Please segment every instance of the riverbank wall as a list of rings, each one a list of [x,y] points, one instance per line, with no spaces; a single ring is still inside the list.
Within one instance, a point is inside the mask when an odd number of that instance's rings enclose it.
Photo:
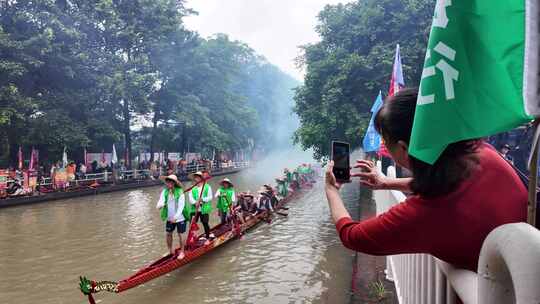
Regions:
[[[131,180],[127,182],[120,182],[101,185],[95,188],[88,188],[69,191],[60,191],[48,193],[39,193],[34,195],[9,198],[0,200],[0,208],[48,202],[63,199],[107,193],[147,187],[157,186],[163,183],[158,179],[148,179],[144,180]],[[243,168],[232,168],[230,169],[224,169],[216,172],[212,172],[212,176],[221,176],[235,173],[245,169]],[[188,178],[183,178],[184,182]]]

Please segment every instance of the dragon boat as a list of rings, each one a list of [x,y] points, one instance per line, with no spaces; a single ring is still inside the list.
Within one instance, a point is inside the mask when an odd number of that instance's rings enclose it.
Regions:
[[[202,232],[198,237],[194,237],[193,241],[185,252],[185,256],[182,260],[177,258],[179,249],[176,249],[175,254],[169,254],[142,268],[134,274],[117,282],[113,281],[96,281],[90,280],[85,277],[80,277],[79,287],[82,293],[87,296],[90,304],[95,304],[93,294],[103,291],[115,293],[120,293],[140,285],[178,269],[198,259],[228,242],[238,238],[245,232],[250,229],[265,221],[270,222],[270,212],[266,210],[256,215],[246,218],[245,223],[241,224],[230,223],[224,224],[219,224],[211,228],[211,232],[216,237],[205,246]],[[301,184],[299,188],[290,192],[287,196],[278,201],[274,209],[279,214],[279,209],[285,209],[285,205],[299,196],[303,189],[312,189],[314,182],[306,182]]]

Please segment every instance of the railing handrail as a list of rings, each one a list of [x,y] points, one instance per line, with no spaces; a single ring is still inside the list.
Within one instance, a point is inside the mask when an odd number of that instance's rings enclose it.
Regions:
[[[478,269],[478,299],[480,304],[519,303],[540,303],[540,231],[527,223],[515,223],[501,226],[493,230],[484,241],[481,251]]]
[[[107,181],[113,176],[113,172],[109,171],[103,171],[105,172],[89,173],[80,174],[80,171],[75,175],[75,179],[70,181],[77,185],[80,183],[102,181]],[[129,170],[118,170],[116,176],[125,180],[129,179],[146,178],[150,177],[152,174],[156,174],[158,171],[154,172],[148,169],[133,169]],[[215,161],[209,169],[213,171],[216,171],[233,168],[232,169],[249,167],[250,163],[249,161],[238,162],[234,162],[230,165],[223,166],[224,161],[219,168],[217,165],[218,161]],[[206,169],[206,166],[201,164],[191,165],[188,164],[185,168],[185,173],[189,174],[201,170]],[[37,182],[37,186],[49,186],[53,185],[52,178],[43,176]],[[9,176],[7,182],[10,183],[16,181]],[[163,174],[163,171],[159,169],[159,174]],[[177,170],[181,170],[180,165]]]

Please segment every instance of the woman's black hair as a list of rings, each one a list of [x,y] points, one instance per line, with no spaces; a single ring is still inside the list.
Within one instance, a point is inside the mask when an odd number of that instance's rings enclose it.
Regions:
[[[449,144],[435,163],[431,165],[418,159],[409,154],[409,158],[413,179],[410,186],[413,193],[426,197],[433,197],[445,195],[457,189],[460,184],[470,176],[472,170],[478,163],[478,159],[475,154],[478,147],[479,140],[468,140]],[[418,93],[418,90],[413,88],[405,88],[393,96],[388,98],[376,115],[374,123],[376,129],[383,138],[387,146],[392,146],[402,141],[409,145],[411,136]]]

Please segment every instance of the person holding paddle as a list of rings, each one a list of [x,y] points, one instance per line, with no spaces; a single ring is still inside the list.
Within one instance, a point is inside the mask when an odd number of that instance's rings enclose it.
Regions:
[[[210,239],[215,237],[210,233],[209,220],[210,215],[212,211],[212,190],[210,185],[206,181],[202,172],[199,171],[191,175],[194,182],[194,185],[190,192],[189,197],[191,205],[190,212],[190,218],[194,217],[197,212],[201,213],[196,219],[196,221],[201,220],[204,228],[206,240],[205,245],[208,244]]]
[[[180,251],[178,256],[178,260],[184,258],[184,246],[182,238],[182,233],[186,232],[186,221],[185,217],[186,209],[185,198],[182,185],[176,175],[170,175],[161,178],[165,181],[166,187],[163,189],[156,207],[160,212],[161,219],[166,222],[165,228],[166,232],[166,242],[170,254],[174,256],[173,241],[173,233],[176,228],[177,231],[180,245],[179,247]]]
[[[232,206],[236,201],[236,196],[233,183],[227,178],[224,178],[220,183],[221,187],[216,191],[215,196],[218,200],[217,203],[217,207],[221,220],[221,224],[226,224],[227,220],[227,216]]]

